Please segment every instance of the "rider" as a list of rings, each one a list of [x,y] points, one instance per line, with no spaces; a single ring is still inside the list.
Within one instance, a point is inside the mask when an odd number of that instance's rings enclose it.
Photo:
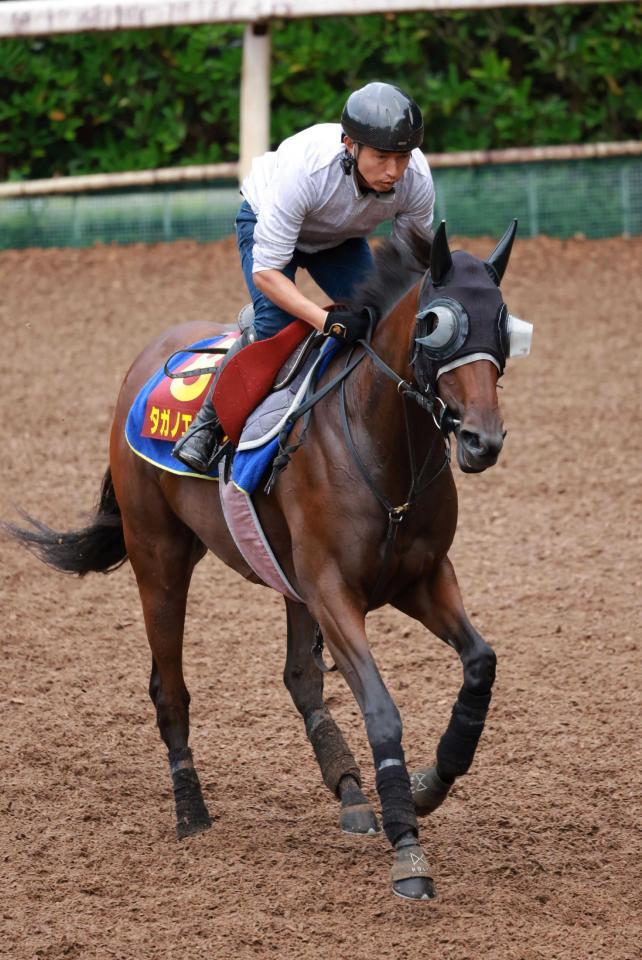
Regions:
[[[306,320],[313,328],[349,344],[365,335],[369,324],[366,316],[339,305],[325,310],[297,290],[294,281],[297,268],[305,268],[334,304],[346,303],[372,267],[372,257],[366,238],[378,224],[392,219],[392,238],[410,250],[413,232],[429,240],[433,215],[434,191],[430,169],[420,149],[424,131],[422,115],[416,102],[392,84],[372,82],[350,94],[342,113],[341,124],[317,124],[285,140],[276,150],[256,158],[240,190],[244,198],[236,219],[237,241],[244,275],[253,302],[257,340],[271,337],[296,318]],[[212,387],[192,425],[174,448],[173,454],[197,472],[206,472],[216,460],[215,446],[222,438],[222,430],[211,401]]]

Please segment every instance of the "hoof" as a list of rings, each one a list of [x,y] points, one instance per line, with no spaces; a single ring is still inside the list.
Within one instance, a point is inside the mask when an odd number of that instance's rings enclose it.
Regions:
[[[452,785],[445,782],[440,778],[434,766],[427,768],[423,768],[411,774],[411,786],[416,814],[420,816],[424,816],[432,812],[440,806],[448,795]]]
[[[400,880],[393,884],[392,888],[395,895],[405,900],[422,901],[428,901],[436,899],[436,893],[433,881],[429,878],[409,878],[411,879]]]
[[[192,808],[188,810],[177,812],[177,818],[176,829],[177,839],[181,840],[205,831],[210,828],[212,824],[212,820],[207,809],[203,803],[196,809]]]
[[[395,860],[391,872],[392,889],[394,894],[406,900],[421,901],[435,900],[436,894],[434,883],[425,856],[419,844],[414,843],[398,848],[395,853]]]
[[[346,834],[372,836],[380,833],[380,827],[376,815],[371,807],[368,803],[361,803],[342,807],[340,815],[340,829]]]

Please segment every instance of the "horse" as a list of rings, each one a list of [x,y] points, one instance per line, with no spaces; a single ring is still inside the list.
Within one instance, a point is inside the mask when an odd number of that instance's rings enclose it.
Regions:
[[[314,408],[304,435],[300,420],[292,427],[293,455],[268,494],[260,490],[253,499],[267,539],[300,600],[285,598],[288,637],[283,680],[301,717],[327,787],[340,804],[340,828],[366,837],[380,830],[379,819],[363,791],[359,766],[324,700],[323,642],[358,703],[372,750],[383,829],[392,849],[391,887],[397,896],[417,901],[434,899],[436,891],[428,860],[419,840],[418,817],[432,812],[445,800],[455,780],[470,769],[486,720],[496,668],[495,652],[468,620],[449,553],[457,522],[457,496],[450,463],[450,432],[455,437],[460,470],[478,474],[497,462],[505,436],[496,384],[527,325],[508,314],[500,289],[518,223],[514,220],[486,261],[449,247],[443,220],[426,250],[422,267],[390,240],[376,252],[375,268],[351,306],[370,309],[376,319],[371,339],[339,350],[318,385],[336,380]],[[125,440],[125,418],[140,388],[171,353],[212,333],[209,324],[192,323],[170,328],[135,359],[122,384],[112,425],[109,460],[95,514],[86,528],[61,533],[24,514],[30,526],[4,525],[11,535],[53,567],[82,576],[90,571],[109,572],[129,560],[137,581],[152,658],[149,690],[162,740],[167,748],[179,840],[212,826],[189,744],[189,694],[183,677],[182,654],[186,602],[193,570],[208,550],[250,582],[262,582],[244,560],[228,530],[214,484],[164,471],[133,454]],[[365,634],[365,613],[387,603],[406,613],[455,650],[463,667],[463,683],[432,763],[409,773],[403,751],[401,716],[379,673]]]

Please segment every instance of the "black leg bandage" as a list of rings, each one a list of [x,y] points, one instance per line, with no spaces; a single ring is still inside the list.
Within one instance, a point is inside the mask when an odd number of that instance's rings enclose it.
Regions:
[[[199,779],[193,764],[191,748],[186,747],[169,750],[169,762],[176,808],[177,820],[178,824],[204,820],[211,822],[203,800]]]
[[[439,743],[437,751],[437,769],[439,776],[447,782],[466,773],[471,766],[479,740],[483,730],[486,717],[492,694],[475,695],[467,691],[462,687],[454,706],[449,724]]]
[[[392,846],[406,833],[411,831],[418,837],[418,829],[414,803],[411,790],[410,780],[406,767],[403,749],[399,743],[392,742],[377,745],[373,750],[376,773],[376,785],[381,801],[383,828]]]
[[[361,787],[361,780],[360,773],[357,763],[348,746],[341,732],[329,713],[319,719],[319,713],[315,711],[306,721],[306,732],[311,743],[325,783],[332,793],[336,796],[341,778],[348,775],[353,777]]]

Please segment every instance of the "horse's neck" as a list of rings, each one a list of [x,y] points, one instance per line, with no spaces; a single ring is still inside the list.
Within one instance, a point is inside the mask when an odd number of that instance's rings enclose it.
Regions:
[[[372,362],[367,359],[358,368],[354,383],[352,410],[359,409],[359,423],[356,430],[362,437],[362,448],[367,454],[369,465],[389,489],[391,484],[407,490],[410,473],[408,438],[418,462],[422,463],[434,443],[435,426],[429,415],[411,400],[403,400],[395,383]],[[416,290],[406,296],[378,326],[372,341],[372,348],[385,363],[402,379],[412,383],[412,370],[410,366],[410,352],[415,326]],[[366,445],[366,436],[371,442]]]
[[[410,349],[414,333],[415,322],[414,318],[416,302],[416,289],[413,288],[379,324],[373,337],[372,346],[375,351],[401,378],[408,379],[411,375],[410,362]]]

